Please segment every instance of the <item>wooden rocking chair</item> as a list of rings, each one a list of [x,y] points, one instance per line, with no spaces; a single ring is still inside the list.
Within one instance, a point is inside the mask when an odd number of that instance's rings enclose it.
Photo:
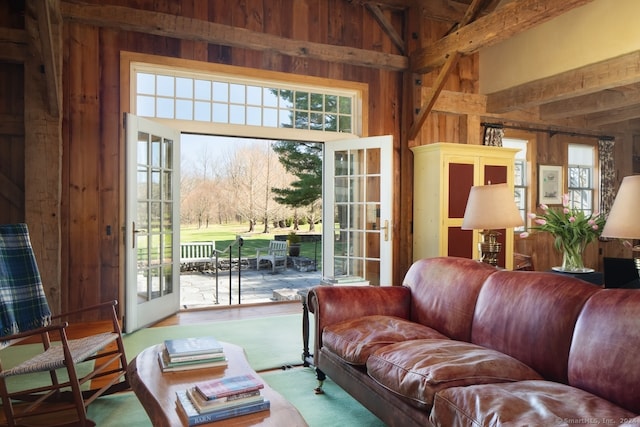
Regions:
[[[56,421],[64,418],[63,414],[42,416],[48,413],[65,411],[78,414],[72,421],[66,420],[61,425],[94,426],[93,422],[87,418],[86,407],[99,396],[129,389],[126,373],[127,364],[117,312],[117,301],[96,305],[61,315],[52,316],[45,295],[26,225],[22,224],[0,225],[0,350],[31,338],[28,342],[41,342],[42,348],[40,352],[8,368],[3,367],[0,353],[0,393],[6,426],[27,425],[26,419],[46,420],[46,425],[60,425]],[[107,331],[89,336],[72,339],[68,337],[69,321],[86,312],[106,309],[110,318]],[[14,382],[10,388],[7,384],[8,377],[48,371],[42,383],[37,385]],[[84,364],[81,370],[76,369],[78,364]],[[100,383],[92,388],[92,382]]]

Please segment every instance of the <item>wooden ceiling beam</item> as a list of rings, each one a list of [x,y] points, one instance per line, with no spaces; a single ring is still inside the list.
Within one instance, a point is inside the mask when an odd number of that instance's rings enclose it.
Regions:
[[[607,111],[586,115],[585,119],[591,127],[600,127],[615,123],[625,122],[640,117],[640,105],[636,104],[625,108],[612,109]]]
[[[444,66],[442,67],[434,85],[431,89],[429,94],[427,95],[425,104],[421,107],[420,111],[410,129],[408,139],[411,140],[415,139],[437,99],[454,67],[455,67],[460,57],[460,53],[456,52],[450,56]]]
[[[585,120],[560,120],[552,121],[539,119],[539,109],[535,107],[524,110],[516,110],[503,114],[497,114],[487,113],[486,108],[487,99],[486,95],[458,92],[454,91],[442,90],[432,108],[432,112],[456,115],[474,115],[479,116],[481,120],[494,123],[516,125],[525,128],[547,129],[551,131],[570,133],[584,133],[586,128]],[[612,133],[603,128],[599,130],[594,127],[587,128],[594,133],[602,132],[603,136]],[[422,95],[425,99],[432,90],[431,88],[422,88]]]
[[[441,22],[455,23],[460,21],[468,8],[467,4],[456,2],[451,2],[447,0],[422,0],[419,6],[420,14],[423,19],[428,19]]]
[[[510,2],[498,8],[491,14],[484,16],[437,41],[429,46],[418,49],[411,54],[410,59],[411,68],[414,73],[426,73],[444,64],[449,54],[457,51],[463,54],[471,54],[482,48],[487,47],[508,39],[520,33],[552,19],[570,10],[588,3],[593,0],[519,0]]]
[[[405,42],[395,29],[391,23],[384,14],[381,8],[377,5],[371,3],[367,3],[366,7],[370,11],[385,33],[389,36],[391,40],[398,49],[401,54],[405,55]]]
[[[544,104],[540,106],[540,118],[550,120],[561,118],[595,113],[632,106],[640,103],[640,82],[638,84],[605,90],[599,92]]]
[[[191,40],[261,51],[276,52],[283,55],[308,58],[344,64],[396,71],[405,71],[408,67],[408,57],[361,49],[295,40],[240,28],[191,18],[118,6],[112,6],[62,1],[61,6],[62,17],[66,20],[102,27],[157,35],[186,40]]]
[[[588,65],[497,92],[488,95],[487,107],[489,112],[500,113],[518,108],[525,108],[589,94],[608,89],[640,82],[640,51],[636,51],[610,59]]]
[[[461,20],[453,27],[451,31],[454,31],[458,29],[463,27],[473,20],[479,11],[480,7],[484,0],[473,0],[471,4],[470,4]]]

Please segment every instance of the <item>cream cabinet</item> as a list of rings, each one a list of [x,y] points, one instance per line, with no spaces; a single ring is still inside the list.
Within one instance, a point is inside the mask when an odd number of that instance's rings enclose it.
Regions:
[[[411,148],[414,155],[413,258],[417,259],[440,256],[456,256],[475,259],[480,259],[478,245],[480,238],[479,230],[462,230],[461,226],[465,211],[467,199],[472,186],[489,184],[506,183],[513,188],[514,180],[514,160],[517,149],[450,143],[435,143]],[[499,267],[513,269],[513,255],[514,233],[511,229],[500,230],[502,247],[498,262]],[[494,208],[499,211],[500,206]]]

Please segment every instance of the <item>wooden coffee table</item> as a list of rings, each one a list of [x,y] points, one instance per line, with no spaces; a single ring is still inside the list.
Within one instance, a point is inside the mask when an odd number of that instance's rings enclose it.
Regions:
[[[141,352],[128,366],[128,374],[131,387],[145,409],[154,427],[160,426],[173,427],[186,425],[179,416],[176,407],[176,391],[184,390],[199,381],[216,378],[246,374],[253,374],[257,379],[262,380],[250,366],[241,347],[227,343],[222,343],[228,362],[228,367],[209,368],[165,373],[161,372],[157,357],[162,348],[162,344],[150,347]],[[220,426],[308,426],[295,407],[265,383],[262,395],[271,402],[270,410],[219,421],[205,425]]]

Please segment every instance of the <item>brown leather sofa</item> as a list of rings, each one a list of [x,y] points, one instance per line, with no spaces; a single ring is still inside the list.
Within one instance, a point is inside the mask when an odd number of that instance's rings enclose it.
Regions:
[[[605,289],[565,275],[545,272],[499,270],[470,259],[443,257],[417,261],[407,273],[401,287],[316,286],[308,294],[309,310],[315,315],[314,365],[390,426],[487,426],[502,425],[523,426],[580,425],[640,425],[640,290]]]

